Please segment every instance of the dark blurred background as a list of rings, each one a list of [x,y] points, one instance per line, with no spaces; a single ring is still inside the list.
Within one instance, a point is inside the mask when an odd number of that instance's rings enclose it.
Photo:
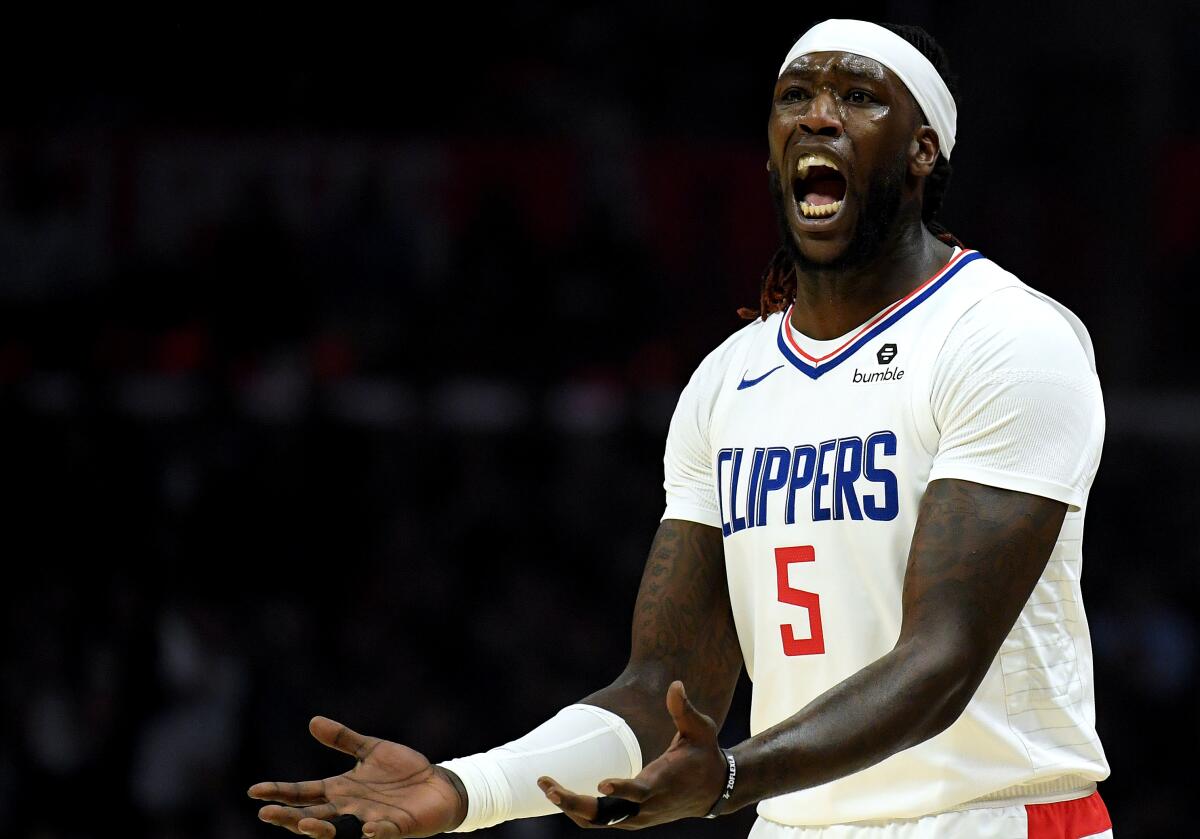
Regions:
[[[243,792],[254,780],[316,778],[348,767],[309,738],[305,723],[315,712],[411,745],[440,761],[511,740],[612,679],[623,666],[640,569],[663,507],[661,450],[676,396],[699,359],[741,324],[735,308],[755,302],[760,274],[777,243],[764,172],[767,109],[779,62],[806,26],[833,15],[922,24],[944,45],[962,82],[959,140],[943,220],[962,240],[1078,312],[1093,334],[1108,413],[1107,444],[1087,515],[1085,595],[1095,645],[1099,728],[1114,771],[1102,788],[1121,838],[1180,832],[1193,781],[1176,767],[1198,744],[1196,521],[1200,397],[1186,333],[1200,239],[1200,110],[1195,107],[1197,4],[982,4],[911,0],[817,7],[810,4],[514,3],[493,11],[409,9],[409,20],[322,8],[320,18],[175,13],[85,19],[69,16],[5,26],[0,117],[0,410],[6,491],[0,833],[32,837],[274,837]],[[659,828],[659,836],[745,836],[752,808],[727,819]],[[563,817],[507,823],[490,835],[534,838],[578,835]],[[723,739],[736,743],[748,730],[744,683]]]

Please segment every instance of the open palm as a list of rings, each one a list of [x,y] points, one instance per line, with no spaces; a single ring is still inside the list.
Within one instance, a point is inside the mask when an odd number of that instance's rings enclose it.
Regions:
[[[342,775],[314,781],[256,783],[247,792],[253,798],[283,803],[264,806],[258,814],[261,820],[320,839],[333,839],[336,830],[328,820],[347,813],[363,821],[363,834],[381,839],[431,836],[456,828],[465,815],[466,805],[445,769],[431,765],[426,757],[405,745],[359,734],[341,724],[323,717],[313,717],[308,729],[319,742],[357,758],[355,767]]]

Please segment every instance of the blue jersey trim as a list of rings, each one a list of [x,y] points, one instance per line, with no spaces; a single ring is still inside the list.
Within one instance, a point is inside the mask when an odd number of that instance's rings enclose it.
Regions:
[[[940,278],[907,303],[894,312],[844,350],[834,359],[814,366],[798,357],[789,346],[784,335],[786,313],[781,320],[777,340],[777,344],[785,359],[802,372],[814,380],[835,368],[855,353],[864,345],[876,337],[926,300],[968,264],[984,256],[976,251],[964,256]]]

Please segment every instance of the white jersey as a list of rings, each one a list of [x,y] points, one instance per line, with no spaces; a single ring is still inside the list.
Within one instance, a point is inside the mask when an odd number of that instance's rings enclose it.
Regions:
[[[786,825],[814,825],[926,815],[982,800],[1052,800],[1090,789],[1110,772],[1095,730],[1091,645],[1080,593],[1081,541],[1086,499],[1099,462],[1105,420],[1091,343],[1084,326],[1070,311],[973,250],[960,248],[936,275],[851,333],[833,341],[815,341],[792,330],[788,311],[746,325],[705,358],[682,393],[670,426],[665,459],[666,517],[699,522],[722,529],[731,603],[744,660],[753,683],[751,735],[789,718],[816,697],[892,649],[900,633],[902,584],[919,504],[929,480],[956,477],[1067,502],[1069,511],[1045,571],[966,710],[945,732],[861,771],[830,783],[760,801],[759,815]]]

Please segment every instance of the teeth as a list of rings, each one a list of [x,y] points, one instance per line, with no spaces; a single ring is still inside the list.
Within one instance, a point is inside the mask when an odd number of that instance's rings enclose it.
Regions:
[[[836,171],[840,171],[836,163],[824,156],[819,154],[809,153],[801,156],[798,161],[796,171],[799,178],[806,178],[810,167],[815,165],[826,166]]]
[[[831,216],[838,212],[842,206],[843,202],[841,199],[830,204],[822,205],[814,205],[804,201],[798,203],[805,218],[818,218]]]

